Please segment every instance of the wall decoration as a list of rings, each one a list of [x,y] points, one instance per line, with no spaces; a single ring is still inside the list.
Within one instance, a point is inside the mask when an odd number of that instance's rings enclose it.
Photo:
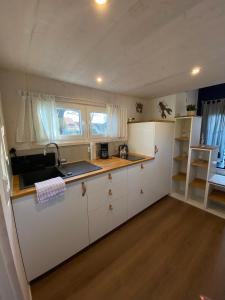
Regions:
[[[161,100],[158,104],[161,116],[164,120],[165,119],[168,118],[166,117],[172,114],[172,110],[167,104],[162,101]]]
[[[143,112],[143,104],[141,103],[136,103],[136,112],[141,113]]]

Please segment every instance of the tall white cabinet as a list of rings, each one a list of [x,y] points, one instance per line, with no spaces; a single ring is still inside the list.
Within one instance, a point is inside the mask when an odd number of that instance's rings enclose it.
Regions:
[[[128,146],[130,152],[137,153],[149,156],[154,156],[155,158],[151,163],[151,175],[149,178],[148,183],[152,190],[152,194],[154,199],[159,199],[170,193],[171,187],[172,154],[173,150],[174,128],[174,122],[168,121],[158,121],[160,122],[155,121],[155,122],[130,123],[128,127]]]

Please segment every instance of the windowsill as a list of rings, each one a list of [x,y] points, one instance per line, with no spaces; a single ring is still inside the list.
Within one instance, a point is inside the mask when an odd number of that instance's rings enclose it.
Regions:
[[[109,142],[107,143],[114,142],[122,142],[127,141],[127,138],[93,138],[89,140],[67,141],[54,141],[61,147],[77,146],[84,145],[88,145],[91,143],[104,143]],[[29,150],[42,149],[48,142],[45,143],[44,143],[36,144],[37,143],[29,144],[21,144],[17,143],[14,147],[18,150]],[[53,147],[55,146],[51,146],[49,147]]]

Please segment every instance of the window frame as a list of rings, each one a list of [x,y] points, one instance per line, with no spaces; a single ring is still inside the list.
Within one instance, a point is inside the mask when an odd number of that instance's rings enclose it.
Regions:
[[[60,101],[59,103],[57,100],[56,105],[56,109],[59,108],[63,108],[67,109],[76,110],[80,111],[81,121],[81,125],[82,135],[72,135],[74,134],[66,135],[61,135],[59,131],[59,136],[58,141],[61,142],[76,142],[83,141],[87,140],[87,127],[86,110],[84,105],[80,105],[75,103],[64,102]]]
[[[91,131],[91,113],[105,113],[107,116],[107,111],[106,107],[94,106],[87,106],[86,110],[87,116],[88,135],[89,140],[99,141],[109,140],[107,134],[103,134],[93,135]]]

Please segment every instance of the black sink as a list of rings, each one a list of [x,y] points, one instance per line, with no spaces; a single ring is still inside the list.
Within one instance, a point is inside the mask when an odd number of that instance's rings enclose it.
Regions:
[[[80,162],[71,163],[58,167],[48,167],[34,171],[29,172],[19,175],[20,187],[22,189],[23,189],[34,186],[35,183],[47,180],[53,178],[58,177],[67,178],[95,171],[102,169],[102,168],[90,163],[86,161],[78,161]]]
[[[20,181],[20,188],[22,189],[34,186],[34,182],[35,183],[47,180],[52,178],[59,177],[65,177],[65,175],[56,167],[49,167],[43,169],[25,173],[20,175],[19,177]]]

